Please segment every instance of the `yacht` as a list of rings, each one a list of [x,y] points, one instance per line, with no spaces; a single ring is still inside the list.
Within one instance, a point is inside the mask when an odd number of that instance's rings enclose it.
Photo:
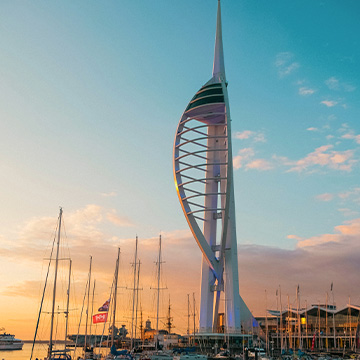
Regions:
[[[0,334],[0,350],[22,350],[23,344],[24,344],[22,340],[18,339],[15,338],[15,335],[10,334],[3,332],[5,333]]]

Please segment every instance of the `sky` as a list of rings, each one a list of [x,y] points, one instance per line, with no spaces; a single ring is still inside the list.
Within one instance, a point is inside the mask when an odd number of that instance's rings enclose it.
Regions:
[[[120,322],[128,326],[130,320],[132,273],[136,234],[139,239],[141,302],[145,318],[154,322],[154,292],[159,233],[163,243],[163,260],[162,323],[170,300],[175,331],[185,334],[187,327],[187,294],[199,301],[201,254],[189,230],[177,198],[172,171],[172,149],[177,123],[191,98],[211,77],[214,46],[217,2],[213,0],[181,1],[156,0],[16,2],[4,0],[0,4],[0,270],[0,326],[24,339],[33,337],[53,237],[60,205],[64,212],[66,256],[73,260],[74,304],[73,333],[75,333],[89,267],[89,256],[93,257],[92,277],[96,279],[95,306],[100,306],[108,297],[119,246],[121,250],[120,293]],[[277,308],[277,289],[294,304],[296,289],[299,284],[302,305],[325,303],[326,295],[341,308],[349,302],[359,304],[360,211],[359,38],[359,1],[247,1],[223,0],[222,5],[223,42],[232,122],[234,176],[239,265],[240,293],[254,315],[264,315],[266,308]],[[45,340],[48,330],[45,326],[42,335]]]

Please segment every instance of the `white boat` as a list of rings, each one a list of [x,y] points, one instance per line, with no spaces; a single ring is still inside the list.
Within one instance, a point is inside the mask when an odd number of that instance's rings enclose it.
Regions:
[[[148,356],[149,359],[152,360],[173,360],[173,354],[169,352],[165,352],[161,350],[158,350]]]
[[[187,354],[174,355],[173,359],[176,360],[207,360],[208,358],[208,356],[203,354],[191,353],[185,353]]]
[[[5,333],[0,334],[0,350],[22,350],[23,344],[24,344],[22,340],[18,339],[15,338],[15,335],[9,334]]]

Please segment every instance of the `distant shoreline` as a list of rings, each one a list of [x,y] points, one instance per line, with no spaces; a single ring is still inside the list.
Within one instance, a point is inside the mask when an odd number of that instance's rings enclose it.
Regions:
[[[49,340],[38,340],[37,339],[36,344],[45,344],[49,343]],[[24,343],[33,343],[33,340],[23,340]],[[56,341],[56,343],[64,344],[64,341]],[[69,341],[66,342],[69,343]]]

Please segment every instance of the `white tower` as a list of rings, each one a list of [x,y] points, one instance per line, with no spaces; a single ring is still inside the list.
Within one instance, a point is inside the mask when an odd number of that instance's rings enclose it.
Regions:
[[[237,247],[232,155],[231,136],[231,122],[224,63],[221,22],[220,0],[218,1],[217,24],[215,46],[215,52],[212,77],[194,96],[186,108],[179,122],[175,137],[173,162],[175,183],[181,206],[194,237],[203,253],[202,264],[200,321],[199,332],[217,332],[220,301],[224,300],[225,324],[225,332],[230,333],[241,333],[240,310],[241,301],[239,291]]]

